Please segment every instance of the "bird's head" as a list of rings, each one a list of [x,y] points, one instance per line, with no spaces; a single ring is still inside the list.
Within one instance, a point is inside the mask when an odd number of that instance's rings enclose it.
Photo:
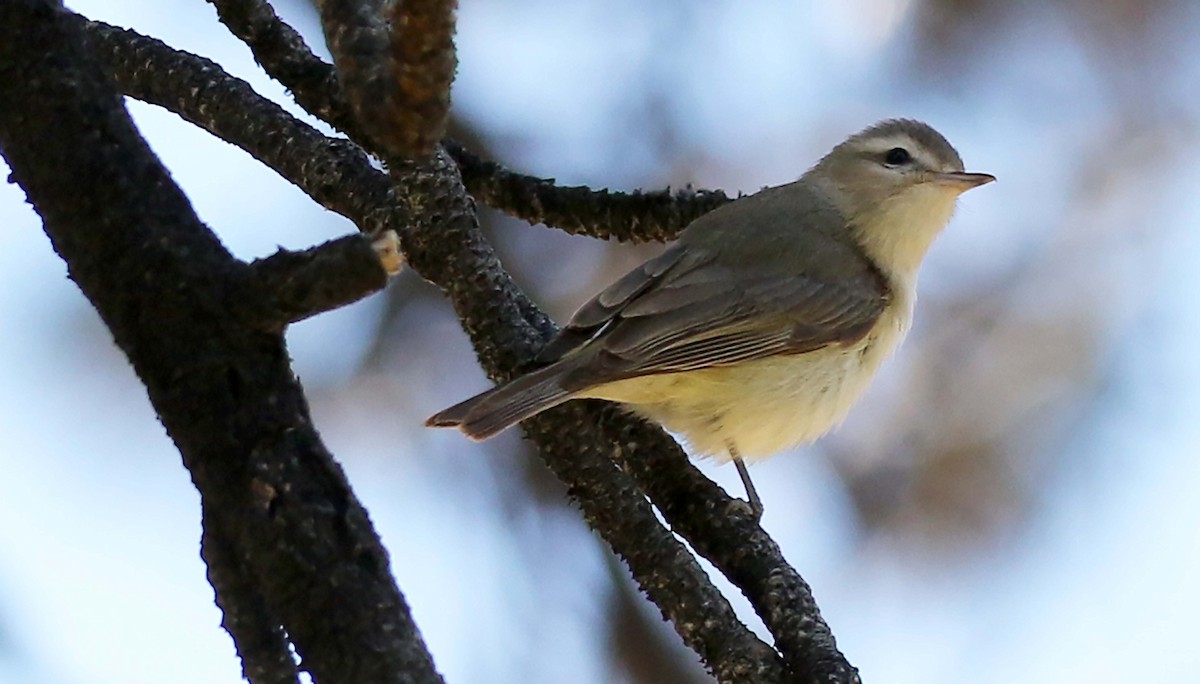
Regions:
[[[805,175],[806,180],[815,184],[841,211],[856,239],[881,270],[890,275],[914,275],[931,242],[950,220],[958,196],[965,191],[995,180],[990,174],[965,172],[960,155],[943,136],[927,124],[911,120],[898,119],[884,121],[855,134],[836,147]]]

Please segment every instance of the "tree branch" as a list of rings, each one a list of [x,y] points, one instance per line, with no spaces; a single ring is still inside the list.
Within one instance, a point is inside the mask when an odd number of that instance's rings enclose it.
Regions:
[[[780,658],[738,621],[728,602],[711,583],[692,555],[658,522],[641,492],[612,461],[613,446],[597,428],[595,402],[571,402],[521,424],[551,470],[568,486],[568,493],[580,506],[588,522],[626,563],[637,582],[674,626],[677,632],[722,682],[779,682],[784,678]],[[555,330],[553,323],[530,302],[501,267],[496,256],[479,231],[472,201],[461,186],[453,161],[444,152],[428,160],[392,166],[391,172],[398,198],[412,198],[422,206],[403,241],[409,264],[427,279],[444,288],[487,371],[496,380],[508,379],[523,371]],[[693,468],[676,446],[672,452],[684,468]]]
[[[348,140],[327,137],[254,91],[248,83],[225,72],[220,66],[204,58],[171,48],[162,42],[125,29],[79,18],[86,25],[90,45],[124,94],[166,108],[190,122],[239,147],[294,184],[327,209],[352,219],[362,232],[377,233],[385,229],[389,219],[377,213],[379,207],[387,205],[392,190],[385,176],[372,167],[362,149]]]
[[[268,330],[282,331],[287,325],[317,314],[344,306],[385,287],[388,275],[372,245],[371,239],[362,234],[352,234],[300,252],[280,250],[271,256],[251,263],[252,276],[245,284],[245,299],[256,307],[251,319]]]
[[[630,418],[576,402],[530,422],[530,433],[556,474],[567,483],[593,525],[626,560],[641,585],[648,590],[662,579],[635,554],[646,535],[609,519],[601,508],[588,512],[591,498],[618,501],[636,517],[635,493],[602,465],[611,455],[614,442],[630,471],[676,529],[742,589],[770,628],[791,669],[805,681],[856,681],[856,675],[838,651],[801,577],[787,565],[773,541],[753,521],[726,514],[733,500],[691,466],[677,446],[657,430],[650,430]],[[397,194],[379,207],[347,206],[337,208],[361,223],[361,212],[389,219],[402,234],[408,257],[416,270],[448,291],[483,363],[493,378],[504,379],[521,370],[552,331],[552,324],[514,287],[475,228],[473,211],[453,168],[441,157],[424,164],[393,165]],[[722,665],[721,634],[684,635],[685,641],[701,653],[719,676],[745,671],[741,664]],[[651,595],[680,630],[698,618],[671,596]],[[173,110],[197,106],[182,96],[187,91],[163,98]],[[229,140],[261,158],[270,157],[253,148],[261,143],[252,137]],[[292,151],[302,157],[321,158],[321,145],[309,150],[298,144]],[[583,453],[602,459],[583,466]],[[696,591],[709,591],[707,582],[698,584]],[[646,519],[635,517],[634,529]],[[601,419],[605,433],[596,432]],[[594,478],[608,479],[597,486]]]
[[[450,89],[458,63],[454,41],[456,0],[403,0],[390,6],[390,63],[393,81],[392,130],[387,137],[376,135],[395,156],[418,158],[432,154],[445,133],[450,106]]]
[[[553,181],[515,173],[494,162],[484,160],[451,140],[442,142],[459,165],[465,188],[477,201],[533,224],[539,223],[571,233],[630,242],[665,241],[672,239],[692,220],[732,200],[721,191],[697,190],[616,192],[557,186]],[[216,6],[222,22],[249,46],[262,68],[290,90],[297,103],[307,111],[329,123],[375,154],[386,156],[362,130],[352,113],[334,68],[312,53],[297,32],[279,19],[264,0],[208,0]]]
[[[590,426],[591,438],[575,433],[570,440],[559,440],[555,451],[556,473],[567,483],[594,526],[628,563],[635,578],[722,681],[779,681],[783,669],[777,655],[744,627],[685,547],[657,522],[644,497],[623,473],[613,466],[607,448]],[[513,374],[554,331],[554,326],[513,284],[478,231],[474,210],[449,157],[442,154],[420,163],[398,162],[392,166],[397,188],[376,207],[330,199],[330,206],[361,225],[372,215],[399,231],[410,265],[424,277],[456,294],[456,304],[474,312],[465,325],[481,333],[475,343],[496,351],[490,371]],[[117,80],[126,86],[154,80],[160,53],[170,70],[160,76],[184,90],[170,94],[168,87],[153,91],[159,103],[191,120],[205,121],[207,129],[228,135],[227,141],[245,148],[286,177],[291,165],[263,146],[278,138],[290,140],[289,152],[321,168],[327,163],[328,147],[323,141],[292,130],[308,127],[293,118],[278,117],[271,136],[259,135],[264,126],[226,123],[220,114],[234,104],[222,98],[238,90],[229,85],[200,84],[198,78],[228,78],[216,66],[127,31],[103,30],[105,40],[137,42],[142,60],[113,59],[109,65],[117,71],[133,67],[145,73],[136,79],[120,73]],[[363,170],[346,169],[346,177],[359,178],[359,174],[378,173],[362,158]],[[310,177],[288,178],[308,192]],[[112,45],[106,55],[132,54]],[[555,440],[564,428],[555,427]],[[607,511],[623,510],[619,517]]]
[[[456,64],[453,40],[455,3],[445,0],[408,0],[390,5],[390,22],[385,22],[385,3],[381,0],[321,0],[318,4],[327,41],[356,118],[371,137],[384,148],[388,157],[413,159],[428,156],[444,133],[449,106],[449,90]]]
[[[777,544],[754,520],[746,515],[723,490],[687,462],[681,464],[675,453],[681,449],[663,430],[632,420],[610,404],[601,404],[593,419],[601,424],[605,441],[615,445],[614,453],[671,524],[673,528],[741,590],[775,639],[775,644],[798,682],[860,682],[856,669],[845,660],[806,582],[787,562]]]
[[[241,662],[244,679],[254,684],[299,684],[298,669],[289,648],[287,636],[278,620],[267,605],[253,575],[241,560],[232,540],[235,536],[221,529],[221,515],[205,510],[202,523],[201,554],[205,562],[208,580],[215,590],[217,603],[222,613],[222,625],[232,636]],[[208,500],[202,499],[202,508],[208,508]]]
[[[165,427],[179,449],[205,504],[206,534],[232,534],[228,550],[209,546],[212,558],[236,558],[257,580],[264,603],[248,608],[261,631],[265,610],[283,627],[316,680],[344,682],[441,682],[388,568],[388,557],[363,510],[313,428],[301,389],[290,368],[283,337],[230,324],[229,280],[246,277],[247,266],[236,261],[193,213],[189,204],[137,132],[94,56],[85,52],[80,22],[70,20],[60,5],[42,0],[7,0],[0,7],[0,148],[75,282],[94,305],[144,384]],[[218,602],[225,609],[239,597],[226,594]],[[255,645],[238,643],[239,652],[258,651]],[[218,569],[218,574],[244,572],[233,567]]]
[[[367,149],[373,149],[370,139],[362,129],[344,95],[337,72],[333,67],[311,52],[301,35],[277,16],[270,4],[263,0],[208,0],[217,10],[220,20],[232,34],[248,45],[255,58],[265,71],[289,89],[296,102],[308,112],[330,124]]]
[[[668,241],[674,239],[683,228],[700,216],[731,201],[724,192],[686,188],[682,190],[634,191],[629,193],[595,190],[585,186],[558,186],[554,181],[516,173],[496,162],[484,160],[453,142],[447,140],[446,147],[458,163],[467,189],[478,201],[533,224],[541,223],[570,233],[626,242]]]

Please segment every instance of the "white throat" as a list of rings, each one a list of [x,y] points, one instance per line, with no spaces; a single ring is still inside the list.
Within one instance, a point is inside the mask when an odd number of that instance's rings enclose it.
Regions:
[[[869,217],[857,216],[853,221],[855,237],[869,257],[894,285],[914,287],[918,269],[934,238],[944,229],[954,212],[957,194],[951,190],[929,183],[910,188],[886,200],[869,212]]]

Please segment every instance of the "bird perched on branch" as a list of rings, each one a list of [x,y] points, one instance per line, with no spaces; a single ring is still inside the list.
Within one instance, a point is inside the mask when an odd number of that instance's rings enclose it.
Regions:
[[[456,427],[475,440],[483,440],[529,417],[574,398],[594,398],[617,402],[684,438],[694,455],[733,459],[757,515],[763,510],[744,463],[820,437],[843,420],[883,361],[905,336],[912,319],[918,268],[932,241],[950,220],[959,194],[994,180],[993,175],[965,172],[959,154],[942,135],[924,123],[901,119],[884,121],[855,134],[834,148],[796,182],[765,189],[696,218],[664,253],[640,265],[585,304],[537,358],[544,366],[440,412],[426,421],[429,426]]]

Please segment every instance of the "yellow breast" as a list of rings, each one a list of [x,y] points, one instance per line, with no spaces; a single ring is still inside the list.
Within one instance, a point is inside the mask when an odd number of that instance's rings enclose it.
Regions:
[[[865,338],[849,346],[833,345],[803,354],[775,357],[693,371],[630,378],[589,389],[583,396],[620,402],[685,439],[694,455],[728,459],[727,444],[733,442],[746,460],[761,459],[788,448],[814,440],[840,423],[865,389],[883,361],[896,347],[908,329],[912,311],[911,288],[903,288]]]

